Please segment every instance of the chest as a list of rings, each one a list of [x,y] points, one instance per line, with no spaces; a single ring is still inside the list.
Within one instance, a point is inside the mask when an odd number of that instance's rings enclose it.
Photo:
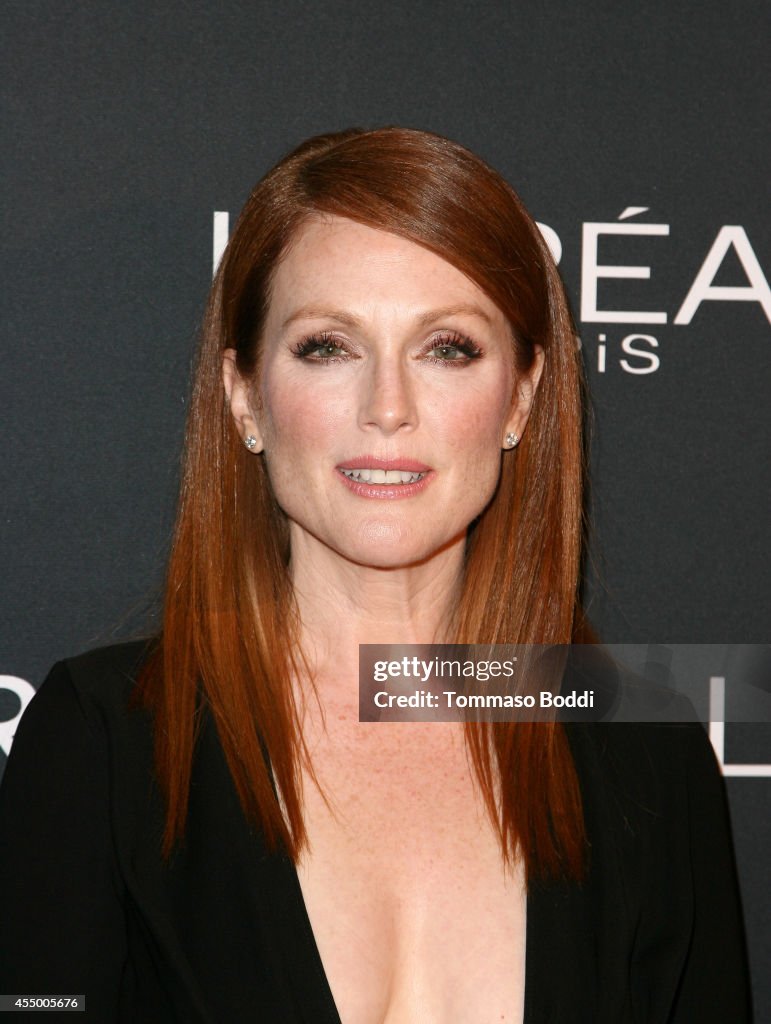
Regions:
[[[369,725],[364,737],[358,722],[355,729],[340,725],[315,742],[311,760],[326,801],[307,773],[303,777],[305,817],[310,844],[297,869],[307,912],[328,980],[343,1024],[401,1024],[429,1020],[447,1024],[497,1021],[520,1024],[523,1011],[526,903],[521,870],[504,868],[498,842],[467,760],[460,727],[451,724]]]

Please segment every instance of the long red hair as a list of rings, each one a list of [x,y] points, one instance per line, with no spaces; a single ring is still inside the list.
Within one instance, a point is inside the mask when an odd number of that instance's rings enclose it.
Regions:
[[[330,213],[399,235],[438,254],[473,280],[501,309],[511,325],[515,364],[521,373],[532,367],[536,344],[544,350],[543,371],[526,431],[517,450],[505,454],[497,493],[468,534],[463,584],[456,613],[456,641],[467,643],[570,643],[576,635],[582,528],[582,376],[574,331],[558,271],[539,231],[510,186],[474,154],[447,139],[421,131],[387,128],[320,135],[297,147],[258,183],[241,213],[215,277],[203,325],[187,431],[179,510],[169,566],[161,640],[142,671],[136,698],[154,713],[156,771],[167,801],[164,853],[184,834],[195,742],[202,708],[211,711],[245,815],[261,828],[270,848],[282,844],[295,862],[306,840],[300,791],[300,771],[305,753],[292,693],[299,624],[288,572],[288,528],[270,488],[264,461],[246,452],[232,421],[221,381],[223,349],[235,348],[238,371],[246,378],[259,373],[261,331],[269,302],[272,276],[299,226],[310,216]],[[558,724],[467,723],[464,729],[474,768],[506,859],[521,855],[528,879],[582,876],[586,843],[579,788],[564,728]],[[273,771],[285,812],[273,792],[266,755]]]

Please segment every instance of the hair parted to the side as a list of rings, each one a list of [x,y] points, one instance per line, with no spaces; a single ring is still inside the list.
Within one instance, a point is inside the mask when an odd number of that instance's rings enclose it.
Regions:
[[[156,771],[167,802],[164,854],[184,835],[194,748],[202,707],[211,711],[245,815],[260,827],[270,847],[282,843],[295,862],[305,842],[299,775],[305,751],[291,689],[300,627],[288,573],[288,526],[274,499],[263,459],[248,454],[233,424],[220,378],[224,348],[236,349],[238,371],[247,378],[259,373],[260,343],[274,273],[300,225],[311,216],[338,215],[399,235],[431,250],[466,274],[499,306],[511,325],[515,365],[521,373],[532,366],[537,345],[544,350],[544,367],[527,427],[516,452],[505,456],[498,491],[468,535],[463,586],[456,613],[455,640],[466,643],[570,643],[576,633],[582,528],[582,376],[574,331],[559,275],[542,236],[511,187],[481,160],[456,143],[425,131],[386,127],[371,131],[353,130],[315,137],[298,146],[258,183],[240,215],[216,275],[204,321],[189,416],[179,509],[168,573],[161,639],[140,678],[136,699],[154,712]],[[585,844],[581,797],[567,738],[560,724],[465,724],[473,765],[507,860],[520,853],[528,879],[583,876]],[[271,764],[285,813],[274,793],[266,756]],[[500,777],[500,805],[494,794]]]

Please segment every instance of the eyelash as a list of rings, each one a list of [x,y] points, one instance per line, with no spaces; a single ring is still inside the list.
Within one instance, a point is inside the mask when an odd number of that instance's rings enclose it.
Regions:
[[[455,348],[465,358],[444,359],[427,355],[428,360],[437,364],[447,365],[464,366],[483,355],[482,349],[470,338],[456,331],[449,331],[432,340],[428,353],[440,348]],[[308,362],[323,363],[336,363],[346,361],[348,355],[312,356],[318,348],[339,349],[346,353],[345,346],[329,332],[320,332],[302,339],[292,350],[293,355]]]
[[[319,357],[313,358],[312,353],[319,348],[325,348],[345,349],[330,332],[321,332],[309,336],[301,340],[292,350],[293,355],[308,362],[327,363],[332,363],[344,361],[344,356]]]
[[[469,337],[456,331],[451,331],[443,334],[432,342],[430,351],[439,348],[456,348],[464,358],[460,359],[441,359],[434,357],[429,357],[430,361],[447,365],[467,365],[483,355],[482,349]]]

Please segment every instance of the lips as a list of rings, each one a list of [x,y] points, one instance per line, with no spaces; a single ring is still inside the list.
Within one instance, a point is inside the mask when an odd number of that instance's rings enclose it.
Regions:
[[[336,468],[342,479],[354,492],[363,497],[407,497],[420,492],[433,474],[430,466],[416,460],[405,458],[391,458],[387,459],[373,456],[354,457],[340,463]]]
[[[387,471],[398,471],[414,473],[425,473],[430,471],[431,467],[421,462],[407,458],[382,458],[366,455],[346,460],[338,464],[336,468],[342,471],[351,470],[377,469]]]
[[[373,456],[363,456],[347,460],[336,467],[345,478],[357,483],[379,486],[392,486],[401,487],[417,483],[430,471],[430,467],[420,461],[404,458],[392,458],[386,459]]]

